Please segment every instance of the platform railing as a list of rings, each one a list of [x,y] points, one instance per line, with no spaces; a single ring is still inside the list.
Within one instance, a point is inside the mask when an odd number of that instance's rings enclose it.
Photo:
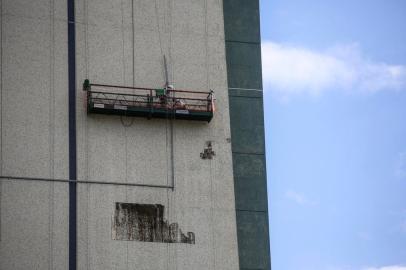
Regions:
[[[122,106],[146,108],[159,110],[180,111],[185,110],[191,112],[214,112],[214,98],[213,91],[208,92],[172,89],[168,87],[162,88],[150,88],[134,87],[99,84],[92,84],[84,82],[84,90],[87,91],[87,103],[91,102],[95,107],[98,104],[117,106],[115,107]]]

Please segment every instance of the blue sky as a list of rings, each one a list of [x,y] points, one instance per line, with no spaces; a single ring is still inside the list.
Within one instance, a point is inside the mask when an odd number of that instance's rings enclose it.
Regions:
[[[339,1],[319,0],[261,0],[261,23],[268,185],[272,266],[274,270],[406,270],[406,45],[406,1],[400,0],[343,0]]]

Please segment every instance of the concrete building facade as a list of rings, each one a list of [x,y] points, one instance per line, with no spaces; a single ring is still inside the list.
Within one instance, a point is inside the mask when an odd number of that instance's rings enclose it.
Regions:
[[[258,0],[247,0],[1,0],[1,69],[0,216],[0,269],[253,269],[270,269],[265,163]],[[189,89],[193,91],[214,91],[216,111],[210,123],[190,120],[152,119],[114,115],[88,114],[82,84],[85,79],[101,84],[161,88],[167,81],[177,89]],[[201,158],[206,149],[215,153],[211,158]]]

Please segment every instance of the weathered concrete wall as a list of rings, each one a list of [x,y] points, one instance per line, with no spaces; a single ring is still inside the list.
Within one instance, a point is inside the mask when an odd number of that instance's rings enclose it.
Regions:
[[[41,1],[1,0],[1,74],[1,175],[59,178],[67,178],[67,98],[66,54],[67,50],[66,29],[66,4],[62,1]],[[67,188],[65,184],[31,182],[1,181],[1,218],[0,269],[67,269]]]
[[[78,251],[78,269],[238,269],[236,225],[230,132],[222,2],[218,0],[76,0],[77,124],[78,178],[102,181],[170,185],[174,177],[175,189],[78,184]],[[1,27],[2,44],[1,133],[1,170],[3,175],[58,178],[68,178],[68,108],[66,0],[25,1],[21,0],[2,0]],[[23,182],[1,181],[1,218],[0,269],[68,269],[68,187],[66,183]],[[175,120],[172,130],[169,120],[162,120],[86,114],[82,84],[85,77],[96,83],[151,87],[162,87],[165,81],[163,59],[163,54],[167,56],[170,81],[177,89],[214,90],[216,95],[216,115],[210,123]],[[143,242],[112,240],[112,220],[116,202],[164,205],[164,218],[179,224],[183,231],[195,233],[195,244]],[[212,142],[216,155],[212,160],[199,158],[208,140]],[[174,169],[172,170],[172,148]]]

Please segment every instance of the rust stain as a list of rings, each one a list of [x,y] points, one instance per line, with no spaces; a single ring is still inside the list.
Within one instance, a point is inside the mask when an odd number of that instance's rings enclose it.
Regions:
[[[112,224],[112,240],[131,240],[149,242],[180,243],[195,244],[195,236],[193,232],[188,232],[184,234],[177,223],[170,223],[163,218],[164,214],[164,206],[159,204],[146,204],[124,203],[116,203]]]

